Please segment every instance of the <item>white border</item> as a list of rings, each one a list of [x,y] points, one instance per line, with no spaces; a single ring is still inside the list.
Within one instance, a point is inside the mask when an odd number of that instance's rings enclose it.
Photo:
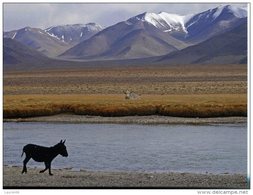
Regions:
[[[107,0],[109,1],[101,0],[100,1],[94,0],[95,1],[74,0],[73,4],[74,3],[249,3],[248,8],[248,33],[249,37],[248,42],[248,100],[248,160],[248,175],[252,175],[251,167],[250,162],[252,154],[251,145],[252,136],[251,129],[251,109],[252,95],[251,97],[252,88],[251,81],[252,69],[250,65],[251,64],[252,48],[251,50],[252,42],[252,31],[250,30],[252,26],[251,13],[251,6],[250,1],[245,1],[235,0],[225,1],[223,0],[219,1],[199,0],[183,1],[179,0],[175,1],[163,0],[156,1],[152,0],[136,0],[138,1],[130,0],[123,0],[119,1],[115,0]],[[204,192],[209,192],[213,195],[216,190],[170,190],[172,189],[164,190],[110,190],[104,190],[100,189],[96,190],[87,190],[83,189],[77,190],[3,190],[3,163],[3,142],[2,144],[3,137],[3,133],[1,133],[1,137],[0,142],[1,146],[0,155],[0,173],[1,175],[0,180],[1,192],[7,194],[33,194],[35,193],[39,195],[43,193],[52,194],[60,193],[62,195],[71,193],[80,194],[95,194],[100,193],[114,195],[132,193],[137,194],[141,193],[150,194],[184,194],[190,194],[196,195],[199,191]],[[31,0],[20,1],[14,0],[1,1],[1,10],[3,10],[3,3],[72,3],[71,1],[61,0],[60,1],[38,0],[39,1]],[[1,110],[3,110],[3,78],[0,82],[0,87],[2,92],[0,96],[1,96]],[[3,42],[2,32],[0,41],[1,45],[1,64],[3,64],[2,54],[3,54],[2,48]],[[0,17],[0,25],[3,33],[3,11]],[[3,126],[3,116],[1,111],[1,115],[0,113],[2,128]],[[1,75],[3,75],[3,66],[0,67]],[[252,190],[242,190],[244,191],[248,191],[248,195]],[[228,191],[235,192],[239,190],[230,190]],[[250,188],[252,189],[252,180]],[[229,190],[221,190],[225,192]]]

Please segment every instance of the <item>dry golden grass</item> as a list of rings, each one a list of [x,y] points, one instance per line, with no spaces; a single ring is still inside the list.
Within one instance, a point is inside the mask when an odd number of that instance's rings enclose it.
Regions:
[[[4,118],[13,118],[50,115],[62,113],[69,113],[85,115],[110,116],[123,116],[146,115],[162,115],[186,117],[214,117],[237,116],[247,116],[247,98],[246,94],[204,94],[200,95],[143,95],[139,100],[126,100],[123,95],[4,95]]]
[[[214,66],[171,67],[127,68],[97,69],[65,70],[33,72],[12,72],[4,73],[4,118],[11,118],[50,115],[61,113],[69,113],[87,115],[112,116],[147,115],[163,115],[189,117],[207,117],[230,116],[247,116],[247,65],[223,65]],[[141,99],[137,100],[125,100],[123,91],[129,90],[141,95]]]

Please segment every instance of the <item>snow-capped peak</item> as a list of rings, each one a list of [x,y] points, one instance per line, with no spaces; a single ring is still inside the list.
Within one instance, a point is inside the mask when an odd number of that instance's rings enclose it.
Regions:
[[[68,24],[64,25],[52,26],[44,30],[47,32],[51,30],[52,29],[58,28],[59,29],[65,29],[65,30],[69,29],[76,30],[82,28],[87,28],[85,27],[89,28],[98,29],[102,29],[102,28],[99,24],[93,23],[90,23],[86,24]]]
[[[104,28],[100,25],[95,23],[87,23],[89,24],[85,24],[85,28],[86,27],[88,31],[99,31],[103,29]]]
[[[127,22],[135,23],[137,21],[141,21],[146,22],[164,31],[164,32],[177,31],[184,30],[182,31],[187,32],[185,27],[184,25],[189,18],[190,15],[183,16],[175,14],[170,14],[165,12],[161,12],[158,14],[145,12],[145,13],[138,15],[127,20]]]
[[[218,17],[223,13],[228,13],[232,14],[236,17],[238,18],[242,18],[247,17],[247,10],[246,8],[238,7],[234,5],[224,5],[208,10],[201,13],[195,14],[184,15],[172,14],[164,12],[160,12],[159,14],[145,12],[129,19],[125,22],[129,25],[129,24],[133,24],[139,21],[146,22],[165,32],[171,32],[176,31],[181,32],[188,33],[187,29],[199,20],[203,20],[204,17],[207,20],[214,20]]]
[[[238,18],[242,18],[247,17],[247,8],[238,7],[233,5],[222,5],[215,8],[211,10],[215,10],[215,13],[213,15],[214,19],[218,17],[223,11],[226,11],[233,14],[234,16]]]
[[[227,8],[227,9],[231,10],[231,11],[234,15],[235,16],[239,18],[242,18],[247,17],[247,8],[243,8],[232,5],[228,5]]]
[[[46,33],[52,37],[57,38],[57,39],[68,43],[75,44],[80,42],[81,41],[89,38],[95,34],[103,29],[101,26],[95,23],[90,23],[86,24],[70,24],[54,26],[48,28],[44,30]]]
[[[102,29],[103,27],[100,25],[96,23],[88,23],[84,25],[88,26],[92,26],[97,27]]]
[[[183,15],[185,16],[175,14],[171,14],[164,12],[162,12],[158,14],[164,21],[172,27],[176,29],[178,28],[176,27],[181,27],[183,31],[187,33],[187,30],[185,26],[186,22],[193,16],[192,14],[188,15]]]

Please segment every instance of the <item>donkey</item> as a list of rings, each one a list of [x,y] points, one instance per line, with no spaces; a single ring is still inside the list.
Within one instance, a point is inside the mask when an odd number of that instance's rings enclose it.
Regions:
[[[40,173],[42,173],[49,169],[49,175],[53,175],[51,172],[51,163],[54,158],[59,154],[63,156],[63,157],[67,157],[68,155],[67,148],[66,150],[65,141],[67,140],[62,141],[62,139],[59,143],[51,147],[48,147],[40,146],[32,144],[28,144],[23,147],[23,151],[21,157],[22,157],[25,152],[26,156],[26,157],[23,162],[23,167],[22,174],[25,173],[27,173],[27,169],[26,165],[31,158],[36,161],[39,162],[44,162],[45,164],[45,169],[40,171]]]
[[[136,99],[140,99],[140,95],[137,94],[133,92],[131,92],[128,90],[123,92],[125,93],[125,99],[129,99],[132,100]]]

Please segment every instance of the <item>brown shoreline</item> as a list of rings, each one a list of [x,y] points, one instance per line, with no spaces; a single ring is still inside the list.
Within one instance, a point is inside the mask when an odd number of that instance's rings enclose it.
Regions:
[[[15,167],[3,166],[3,187],[7,189],[16,188],[25,188],[29,187],[38,188],[69,188],[73,187],[82,188],[175,188],[179,189],[190,188],[199,189],[204,188],[208,189],[212,188],[227,189],[247,189],[248,187],[247,179],[246,175],[236,174],[214,174],[178,173],[174,172],[166,173],[155,173],[133,172],[113,172],[91,171],[82,170],[80,171],[73,171],[66,169],[62,169],[52,170],[54,176],[49,176],[47,172],[40,174],[38,168],[28,168],[28,173],[23,175],[21,173],[22,167]]]
[[[8,119],[4,119],[4,122],[36,122],[69,123],[104,123],[127,124],[192,124],[196,125],[207,124],[232,124],[247,123],[247,117],[226,117],[204,118],[190,118],[178,117],[160,116],[156,115],[144,116],[134,116],[116,117],[112,117],[90,116],[84,115],[64,114],[58,114],[60,115],[46,116],[36,117],[22,118]]]

